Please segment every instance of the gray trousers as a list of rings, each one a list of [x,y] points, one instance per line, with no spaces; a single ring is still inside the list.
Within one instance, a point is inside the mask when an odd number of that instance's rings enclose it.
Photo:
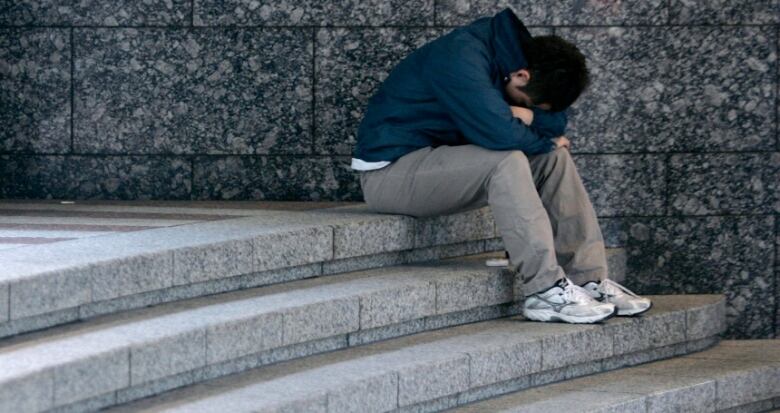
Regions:
[[[376,212],[424,217],[448,214],[489,206],[510,258],[510,270],[516,272],[515,294],[527,296],[548,288],[565,275],[578,284],[606,278],[608,273],[604,242],[594,209],[568,149],[562,147],[545,154],[527,155],[520,150],[495,151],[471,144],[454,146],[425,147],[407,154],[382,169],[360,172],[360,182],[368,209]]]

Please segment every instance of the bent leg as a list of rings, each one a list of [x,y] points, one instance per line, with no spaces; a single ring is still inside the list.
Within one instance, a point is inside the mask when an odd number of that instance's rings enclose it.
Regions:
[[[557,262],[561,265],[570,279],[575,283],[580,285],[590,281],[601,280],[607,278],[608,272],[604,240],[594,209],[568,149],[560,147],[554,151],[529,157],[536,187],[552,224]]]
[[[403,214],[419,217],[449,214],[490,205],[499,232],[510,255],[510,268],[523,277],[522,291],[527,295],[546,289],[564,276],[564,270],[557,264],[554,248],[554,239],[550,220],[537,191],[528,158],[522,151],[493,151],[474,145],[425,147],[406,155],[384,168],[361,173],[361,184],[369,209],[379,212]]]

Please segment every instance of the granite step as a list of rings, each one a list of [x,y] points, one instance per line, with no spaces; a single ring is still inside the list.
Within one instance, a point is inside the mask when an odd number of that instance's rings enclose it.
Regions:
[[[693,354],[562,382],[519,391],[449,410],[453,413],[501,412],[530,413],[555,412],[692,412],[765,412],[780,407],[780,340],[741,340],[737,341],[724,341],[712,348]]]
[[[419,219],[409,216],[372,213],[361,205],[305,211],[285,210],[258,210],[247,216],[232,218],[226,215],[220,220],[75,239],[0,251],[0,338],[101,315],[166,302],[279,282],[363,269],[499,250],[503,245],[488,207],[444,216]]]
[[[725,324],[724,297],[717,295],[653,296],[655,307],[642,316],[633,318],[618,317],[596,325],[530,322],[516,315],[422,332],[260,366],[242,372],[208,380],[214,370],[209,367],[198,369],[200,382],[118,407],[116,411],[176,411],[189,412],[212,411],[303,411],[366,412],[395,410],[402,411],[436,411],[528,387],[699,351],[717,343]],[[129,401],[134,393],[121,390],[69,407],[73,409],[88,410]],[[475,289],[469,286],[453,296],[462,296]]]

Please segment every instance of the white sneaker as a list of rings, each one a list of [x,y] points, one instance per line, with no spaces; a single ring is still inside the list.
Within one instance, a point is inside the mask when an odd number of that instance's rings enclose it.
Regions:
[[[595,323],[609,318],[615,315],[616,311],[615,305],[610,303],[603,303],[596,300],[585,290],[564,277],[548,290],[526,297],[523,306],[523,314],[528,320],[547,321],[562,321],[570,323]]]
[[[614,304],[618,310],[617,315],[624,316],[635,315],[643,313],[649,310],[652,306],[651,300],[639,296],[616,282],[609,279],[605,279],[600,282],[591,281],[583,285],[583,288],[595,299],[602,302]]]

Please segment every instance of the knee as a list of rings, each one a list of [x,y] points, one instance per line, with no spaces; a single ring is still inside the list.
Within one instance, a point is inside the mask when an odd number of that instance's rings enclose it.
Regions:
[[[497,165],[497,169],[499,170],[508,168],[514,170],[530,170],[530,164],[528,156],[523,152],[519,150],[512,150],[508,151],[505,151],[506,155],[500,161]]]

